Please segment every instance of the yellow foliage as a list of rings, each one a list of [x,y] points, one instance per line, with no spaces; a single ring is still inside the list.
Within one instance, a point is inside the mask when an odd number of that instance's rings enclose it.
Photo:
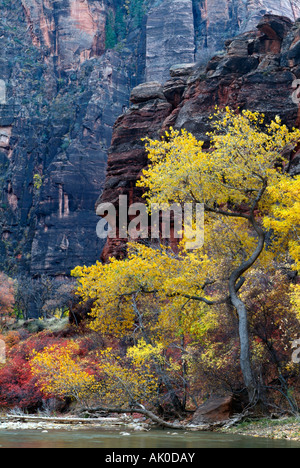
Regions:
[[[160,354],[160,348],[148,347],[145,342],[140,342],[137,347],[130,348],[127,356],[122,357],[115,351],[109,348],[99,353],[96,360],[89,362],[94,368],[102,378],[98,379],[92,374],[84,370],[86,363],[76,356],[80,346],[74,342],[70,342],[67,346],[63,347],[56,345],[49,347],[38,353],[34,351],[30,363],[33,374],[37,379],[42,391],[48,396],[53,395],[64,397],[71,397],[81,403],[87,404],[90,399],[94,399],[106,406],[111,405],[120,407],[135,404],[149,403],[156,394],[155,390],[158,384],[157,378],[153,373],[149,359]]]
[[[204,336],[208,329],[215,326],[216,320],[212,313],[207,314],[207,309],[204,304],[187,301],[183,294],[198,294],[201,281],[205,282],[208,258],[199,252],[192,252],[175,255],[170,248],[155,249],[138,244],[130,244],[128,259],[119,261],[112,258],[109,264],[103,265],[99,263],[89,268],[77,268],[72,274],[77,276],[79,285],[78,292],[84,301],[90,298],[95,299],[95,304],[91,314],[94,319],[90,325],[93,330],[105,334],[110,334],[117,337],[139,333],[141,338],[146,333],[158,342],[167,346],[176,336],[186,333],[191,333],[198,337]]]
[[[140,307],[143,311],[145,323],[151,322],[152,332],[159,323],[161,328],[160,339],[164,336],[168,339],[175,329],[204,336],[208,328],[215,325],[216,320],[211,317],[206,320],[207,309],[205,302],[224,297],[228,273],[245,261],[256,249],[257,235],[253,226],[262,224],[263,215],[272,210],[273,218],[265,218],[265,225],[273,228],[281,222],[285,226],[279,229],[285,233],[298,232],[299,220],[299,178],[294,181],[277,167],[279,162],[286,163],[282,155],[283,150],[288,145],[294,147],[300,138],[300,130],[289,131],[278,117],[263,129],[264,115],[255,112],[245,111],[237,115],[227,107],[223,112],[218,109],[212,119],[215,130],[211,135],[211,151],[203,150],[203,142],[198,142],[194,136],[186,131],[170,130],[162,141],[145,139],[150,165],[137,185],[147,189],[146,196],[151,210],[151,203],[167,204],[187,202],[204,202],[207,213],[205,224],[205,248],[192,251],[187,250],[183,241],[181,252],[176,256],[170,249],[163,247],[158,249],[135,244],[130,244],[128,259],[120,261],[112,259],[108,265],[97,264],[91,267],[77,267],[73,272],[79,283],[78,293],[84,299],[96,299],[92,314],[94,320],[90,326],[95,330],[121,337],[141,327]],[[294,236],[290,243],[291,254],[299,260],[299,240]],[[261,255],[261,264],[271,265],[273,256],[270,248]],[[207,295],[204,285],[213,281],[214,287]],[[204,302],[194,302],[188,298],[203,296]],[[153,300],[152,318],[146,298]],[[278,203],[284,221],[278,220]],[[292,199],[292,207],[288,210]]]
[[[283,237],[288,244],[291,254],[299,269],[300,247],[299,241],[300,191],[300,176],[294,179],[282,171],[288,162],[282,155],[287,147],[292,150],[300,140],[300,130],[289,130],[277,116],[270,124],[264,124],[265,116],[256,112],[244,111],[238,115],[228,108],[221,110],[216,107],[216,113],[211,118],[215,131],[210,133],[211,147],[209,151],[203,149],[203,142],[198,142],[194,136],[185,130],[180,132],[171,128],[162,140],[145,139],[150,163],[137,185],[147,189],[145,196],[150,210],[153,203],[170,205],[174,203],[193,202],[203,203],[206,211],[205,228],[205,237],[206,253],[212,258],[226,259],[229,267],[237,266],[254,251],[256,243],[256,234],[249,222],[255,218],[256,224],[268,229],[272,228],[276,233],[281,252],[284,252]],[[265,250],[261,258],[264,265],[270,265],[275,249],[275,240],[272,249]],[[215,266],[211,264],[208,270],[213,272]]]
[[[159,343],[155,346],[146,343],[145,339],[141,339],[136,346],[129,348],[127,352],[127,356],[133,360],[134,364],[139,366],[143,365],[148,362],[155,360],[160,360],[164,347],[162,343]]]
[[[144,349],[147,343],[141,343],[136,350],[131,349],[126,357],[121,358],[117,352],[109,348],[99,354],[100,362],[100,367],[104,376],[103,382],[98,384],[96,389],[98,399],[102,400],[106,406],[111,405],[123,406],[128,407],[139,404],[148,405],[156,399],[158,380],[152,370],[151,365],[145,357]],[[149,347],[147,353],[149,358]]]
[[[73,398],[79,401],[83,401],[90,397],[91,389],[95,384],[95,377],[86,372],[83,368],[83,364],[76,355],[79,347],[75,342],[70,342],[67,346],[63,347],[56,345],[47,348],[42,352],[38,353],[34,351],[32,359],[30,362],[32,372],[37,378],[41,386],[42,391],[49,395],[53,395],[65,397],[66,396]]]
[[[300,284],[292,286],[292,287],[291,297],[292,303],[294,307],[296,315],[300,323]]]
[[[295,146],[300,138],[300,130],[294,130],[290,132],[286,126],[282,125],[279,118],[270,124],[265,126],[265,131],[261,130],[264,119],[262,114],[245,111],[238,115],[228,108],[224,111],[217,109],[216,115],[212,116],[215,131],[209,134],[211,138],[211,151],[203,151],[203,142],[198,142],[193,135],[184,130],[180,132],[173,129],[166,133],[166,138],[161,141],[157,140],[146,139],[146,147],[149,155],[150,167],[144,171],[138,186],[147,188],[146,197],[150,203],[167,203],[193,201],[202,202],[211,207],[215,204],[222,205],[229,203],[234,206],[244,204],[251,206],[262,186],[264,180],[268,180],[268,185],[272,185],[281,180],[282,173],[275,167],[275,163],[286,162],[282,155],[283,149],[288,145]],[[266,195],[261,202],[261,207],[267,200]]]
[[[268,194],[271,204],[270,214],[264,218],[264,223],[265,227],[273,230],[275,239],[273,244],[283,251],[284,246],[289,249],[290,255],[295,263],[294,265],[300,274],[300,244],[299,240],[300,224],[300,177],[299,175],[294,178],[292,178],[287,175],[282,177],[280,181],[268,187]]]

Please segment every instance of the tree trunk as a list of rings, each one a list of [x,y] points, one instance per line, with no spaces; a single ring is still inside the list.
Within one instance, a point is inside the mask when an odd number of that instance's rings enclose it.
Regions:
[[[232,274],[229,281],[229,287],[230,297],[232,304],[236,309],[238,314],[239,320],[240,355],[240,363],[245,385],[248,391],[250,404],[254,404],[258,402],[259,391],[252,372],[251,359],[248,323],[248,313],[245,305],[242,300],[238,297],[238,291],[240,288],[238,282],[245,272],[251,268],[260,256],[264,248],[265,242],[265,233],[256,222],[252,215],[249,219],[258,236],[258,243],[256,249],[249,259],[242,264]]]
[[[255,402],[257,395],[257,386],[253,375],[251,363],[250,345],[249,340],[248,320],[248,316],[246,308],[243,302],[236,296],[231,298],[232,302],[238,313],[239,319],[239,327],[240,349],[240,364],[245,384],[248,392],[250,404]]]
[[[108,408],[104,407],[88,408],[83,408],[80,412],[89,412],[91,413],[100,412],[120,414],[135,414],[135,413],[144,415],[155,423],[162,427],[173,429],[177,429],[181,430],[186,429],[186,426],[184,425],[169,422],[162,419],[151,411],[146,409],[142,405],[138,405],[133,408],[122,409],[124,408]]]

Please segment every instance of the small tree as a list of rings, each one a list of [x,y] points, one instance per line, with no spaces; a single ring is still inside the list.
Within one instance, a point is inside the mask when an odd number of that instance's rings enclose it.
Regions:
[[[12,315],[14,303],[14,282],[3,273],[0,273],[0,331],[4,327],[8,318]]]
[[[15,307],[17,318],[18,319],[22,318],[27,321],[30,317],[30,312],[32,304],[32,293],[33,295],[32,286],[32,278],[27,275],[19,275],[15,280],[15,290],[14,294],[15,298]]]
[[[105,43],[106,49],[112,49],[116,46],[117,42],[117,36],[115,28],[115,16],[113,11],[109,10],[106,21],[106,26],[105,31],[106,37],[106,41]]]
[[[38,353],[34,351],[30,364],[33,374],[38,380],[41,390],[48,396],[70,397],[83,405],[88,406],[89,401],[93,400],[107,408],[138,408],[142,405],[149,405],[156,397],[157,380],[151,371],[151,365],[148,358],[157,351],[149,348],[145,349],[145,343],[142,343],[143,353],[130,350],[126,356],[121,357],[119,353],[111,348],[101,352],[91,360],[85,361],[79,358],[79,345],[74,342],[71,342],[65,346],[51,346]],[[86,370],[90,365],[91,371]]]
[[[84,370],[78,355],[79,346],[75,342],[71,342],[63,347],[56,345],[51,346],[38,353],[34,351],[30,364],[33,375],[37,378],[41,389],[48,397],[54,396],[59,397],[69,397],[76,400],[81,403],[86,403],[92,393],[92,389],[95,384],[95,377]]]
[[[40,278],[32,280],[32,301],[35,306],[38,317],[47,318],[47,314],[44,308],[45,304],[53,297],[54,293],[54,279],[46,275],[42,275]]]

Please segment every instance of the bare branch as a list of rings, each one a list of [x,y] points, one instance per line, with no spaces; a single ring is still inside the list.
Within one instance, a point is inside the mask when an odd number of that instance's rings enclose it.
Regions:
[[[222,210],[209,207],[207,204],[204,204],[204,207],[206,211],[224,216],[230,217],[241,218],[245,219],[250,220],[250,216],[242,213],[239,213],[227,211]]]

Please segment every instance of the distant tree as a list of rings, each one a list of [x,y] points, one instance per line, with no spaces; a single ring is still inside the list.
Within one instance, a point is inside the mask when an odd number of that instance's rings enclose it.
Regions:
[[[115,15],[113,11],[114,10],[109,10],[106,21],[106,26],[105,31],[106,35],[106,39],[105,43],[106,49],[112,49],[116,46],[117,42],[117,36],[115,28]]]
[[[115,29],[118,40],[119,41],[125,39],[126,35],[126,13],[125,9],[121,6],[118,6],[116,10],[115,21]]]
[[[46,275],[42,275],[40,278],[32,280],[32,301],[36,308],[37,313],[38,317],[48,318],[44,307],[44,305],[52,298],[54,291],[54,279]]]
[[[0,273],[0,329],[2,329],[5,325],[8,318],[12,315],[14,303],[14,284],[13,280],[8,277],[3,273]]]
[[[69,280],[60,280],[43,274],[40,278],[35,279],[27,275],[18,276],[15,282],[15,308],[17,315],[17,319],[22,317],[25,321],[31,318],[50,318],[56,311],[60,311],[62,315],[70,306],[73,296],[74,284]]]
[[[48,299],[44,302],[42,310],[44,316],[50,316],[57,312],[59,313],[61,317],[69,310],[70,310],[73,305],[75,297],[75,286],[73,281],[67,280],[60,280],[54,279],[52,293]]]
[[[15,281],[15,308],[17,319],[22,319],[27,320],[30,318],[32,309],[33,286],[31,277],[27,275],[19,275]]]
[[[134,27],[139,27],[145,14],[145,1],[143,0],[131,0],[129,8],[130,10],[130,14],[132,18],[134,23]]]

